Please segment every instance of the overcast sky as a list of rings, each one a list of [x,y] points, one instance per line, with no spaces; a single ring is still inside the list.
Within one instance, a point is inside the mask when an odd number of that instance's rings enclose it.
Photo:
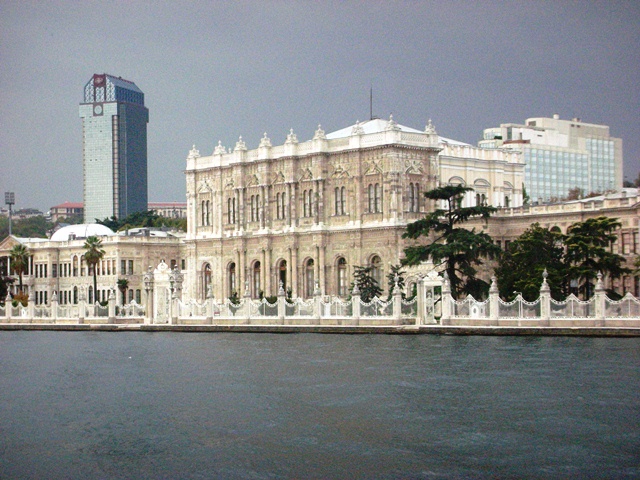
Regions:
[[[0,1],[0,191],[15,191],[18,208],[35,207],[43,210],[65,201],[82,201],[82,136],[78,108],[85,84],[94,73],[107,73],[134,81],[143,92],[150,116],[148,127],[149,201],[185,201],[184,161],[193,143],[203,155],[210,155],[219,141],[232,148],[240,135],[254,149],[265,130],[274,145],[283,143],[291,127],[301,142],[310,139],[319,123],[327,133],[369,118],[369,88],[374,87],[374,115],[386,118],[392,113],[398,123],[422,129],[430,117],[440,135],[476,145],[484,129],[508,122],[523,123],[527,117],[559,115],[564,119],[580,117],[582,121],[610,125],[612,135],[624,139],[625,176],[634,180],[640,170],[640,1],[522,1],[504,2],[336,1],[156,2],[121,1]]]

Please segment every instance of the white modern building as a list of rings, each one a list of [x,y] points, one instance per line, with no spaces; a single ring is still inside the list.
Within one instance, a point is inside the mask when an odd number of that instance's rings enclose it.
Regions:
[[[532,202],[542,202],[566,198],[570,190],[578,188],[583,195],[591,193],[602,193],[621,189],[623,181],[623,163],[622,140],[610,136],[609,126],[586,123],[577,118],[562,121],[556,113],[552,118],[538,117],[527,119],[524,125],[508,123],[484,130],[482,140],[478,142],[478,146],[484,148],[500,148],[522,152],[525,165],[525,185],[528,196]]]

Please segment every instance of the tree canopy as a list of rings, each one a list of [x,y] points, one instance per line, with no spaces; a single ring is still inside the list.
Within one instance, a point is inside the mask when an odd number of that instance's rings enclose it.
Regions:
[[[21,244],[15,244],[9,252],[11,264],[12,269],[18,274],[19,278],[19,289],[21,293],[23,290],[23,274],[27,272],[29,264],[30,253],[28,249],[25,245]]]
[[[548,283],[550,287],[552,297],[559,300],[566,296],[566,277],[563,242],[565,237],[559,232],[552,231],[535,223],[517,239],[510,244],[508,249],[500,256],[498,266],[495,271],[500,295],[506,299],[514,298],[516,292],[520,292],[526,300],[532,301],[538,298],[543,272],[546,268],[548,275]]]
[[[353,275],[354,277],[354,281],[352,285],[352,293],[356,285],[359,291],[360,297],[363,302],[370,302],[374,297],[378,297],[381,295],[382,291],[377,280],[373,276],[373,266],[355,266]]]
[[[465,193],[474,189],[468,187],[448,185],[426,192],[425,197],[445,204],[445,209],[438,208],[424,218],[409,224],[403,238],[416,239],[434,234],[433,242],[425,245],[415,245],[405,248],[404,265],[416,265],[431,258],[435,265],[444,264],[450,282],[452,294],[457,297],[463,294],[471,294],[478,298],[485,295],[489,287],[488,283],[476,277],[476,267],[482,264],[484,258],[493,258],[500,254],[500,248],[495,245],[488,234],[467,229],[459,226],[473,217],[489,218],[497,209],[491,206],[481,205],[470,207],[460,207],[461,201]]]
[[[115,231],[119,231],[132,228],[151,227],[165,227],[174,228],[186,231],[187,223],[186,219],[182,218],[169,218],[158,215],[154,210],[135,212],[119,220],[114,216],[101,220],[95,219],[96,223],[104,225]]]
[[[500,258],[498,266],[495,271],[501,296],[508,299],[513,297],[515,292],[521,292],[526,299],[531,301],[538,297],[544,269],[548,272],[548,281],[552,297],[559,299],[564,298],[570,291],[572,281],[577,283],[577,293],[588,299],[593,293],[598,271],[614,279],[632,272],[624,266],[625,257],[611,252],[611,246],[616,239],[615,232],[621,225],[616,218],[598,217],[574,224],[569,227],[566,235],[542,227],[538,224],[534,224],[512,243]]]

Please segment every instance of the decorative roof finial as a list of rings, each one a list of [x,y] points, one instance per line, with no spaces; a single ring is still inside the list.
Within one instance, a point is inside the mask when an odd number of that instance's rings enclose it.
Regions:
[[[430,119],[429,118],[427,126],[425,128],[425,133],[430,134],[436,134],[435,126],[432,124],[432,120]]]
[[[236,142],[236,145],[234,151],[246,151],[247,149],[246,145],[242,138],[242,136],[240,136],[238,142]]]
[[[291,127],[290,132],[287,136],[287,139],[285,143],[289,144],[298,143],[297,135],[295,134],[293,129]]]
[[[260,142],[260,147],[271,147],[272,145],[269,138],[268,139],[267,134],[265,131],[264,134]]]
[[[218,144],[215,148],[213,153],[216,154],[227,154],[226,149],[224,146],[223,147],[221,142],[219,139]]]
[[[318,127],[316,131],[315,132],[313,139],[315,140],[322,139],[326,139],[325,131],[322,129],[320,124],[318,124]]]

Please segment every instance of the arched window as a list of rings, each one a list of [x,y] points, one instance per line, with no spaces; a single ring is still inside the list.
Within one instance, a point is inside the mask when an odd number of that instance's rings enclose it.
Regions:
[[[227,205],[227,214],[228,218],[227,219],[227,223],[230,224],[234,223],[232,220],[232,199],[230,198],[228,198]]]
[[[382,267],[381,269],[382,263],[380,257],[375,254],[371,259],[371,264],[370,262],[371,270],[371,274],[374,279],[379,283],[377,284],[381,286]]]
[[[73,276],[76,277],[78,276],[79,264],[78,256],[76,255],[74,255],[72,260],[73,272]]]
[[[314,275],[314,259],[310,259],[306,262],[305,269],[305,289],[306,297],[309,298],[313,297],[315,276]]]
[[[210,202],[208,199],[206,202],[206,224],[207,226],[211,225],[211,219]]]
[[[375,212],[378,213],[382,212],[382,189],[381,185],[376,183],[374,188],[375,190]]]
[[[77,304],[78,302],[78,290],[77,286],[74,286],[73,291],[73,304]]]
[[[203,227],[206,223],[205,222],[205,213],[206,215],[205,207],[205,203],[204,199],[201,203],[201,224]]]
[[[505,207],[508,208],[510,207],[510,198],[507,196],[505,196]]]
[[[211,267],[209,263],[204,264],[203,273],[203,280],[202,284],[203,286],[203,290],[202,294],[204,299],[208,298],[207,297],[208,292],[211,285],[212,274]]]
[[[340,204],[341,214],[344,215],[345,215],[346,211],[346,190],[344,186],[342,187],[341,188],[341,206]]]
[[[417,182],[414,186],[414,194],[415,192],[414,199],[414,212],[420,212],[420,186]]]
[[[128,294],[128,302],[131,303],[134,297],[134,291],[133,289],[129,289]]]
[[[340,257],[337,262],[337,292],[339,296],[346,296],[348,293],[347,267],[347,263],[345,257]]]
[[[373,184],[369,184],[368,189],[368,209],[369,213],[373,213],[375,210],[374,188]]]
[[[308,216],[307,197],[308,195],[306,190],[304,190],[303,193],[303,217],[307,217]]]
[[[415,198],[414,184],[410,182],[409,187],[409,210],[410,212],[414,212],[414,196]]]
[[[88,291],[88,302],[89,304],[93,304],[94,302],[93,287],[91,286],[89,286]]]
[[[232,223],[234,223],[234,225],[237,221],[237,213],[236,215],[237,201],[235,197],[232,200]]]
[[[282,287],[286,293],[287,289],[287,264],[286,260],[283,260],[279,262],[278,269],[278,289],[280,288],[280,284],[282,284]]]
[[[281,193],[281,213],[280,218],[282,219],[286,219],[286,210],[285,193]]]
[[[236,269],[236,264],[232,262],[232,263],[229,264],[228,271],[228,283],[229,295],[231,295],[235,292],[237,292]]]
[[[255,261],[253,268],[253,298],[259,298],[261,293],[261,265],[259,261]]]
[[[314,212],[314,207],[313,209],[314,204],[313,195],[313,190],[311,189],[309,190],[308,201],[308,213],[310,217],[313,216]]]
[[[337,186],[334,190],[334,204],[335,202],[334,209],[334,214],[336,215],[340,215],[340,190]]]
[[[276,195],[276,218],[279,219],[282,217],[280,215],[281,211],[281,195],[282,194],[278,193]]]

